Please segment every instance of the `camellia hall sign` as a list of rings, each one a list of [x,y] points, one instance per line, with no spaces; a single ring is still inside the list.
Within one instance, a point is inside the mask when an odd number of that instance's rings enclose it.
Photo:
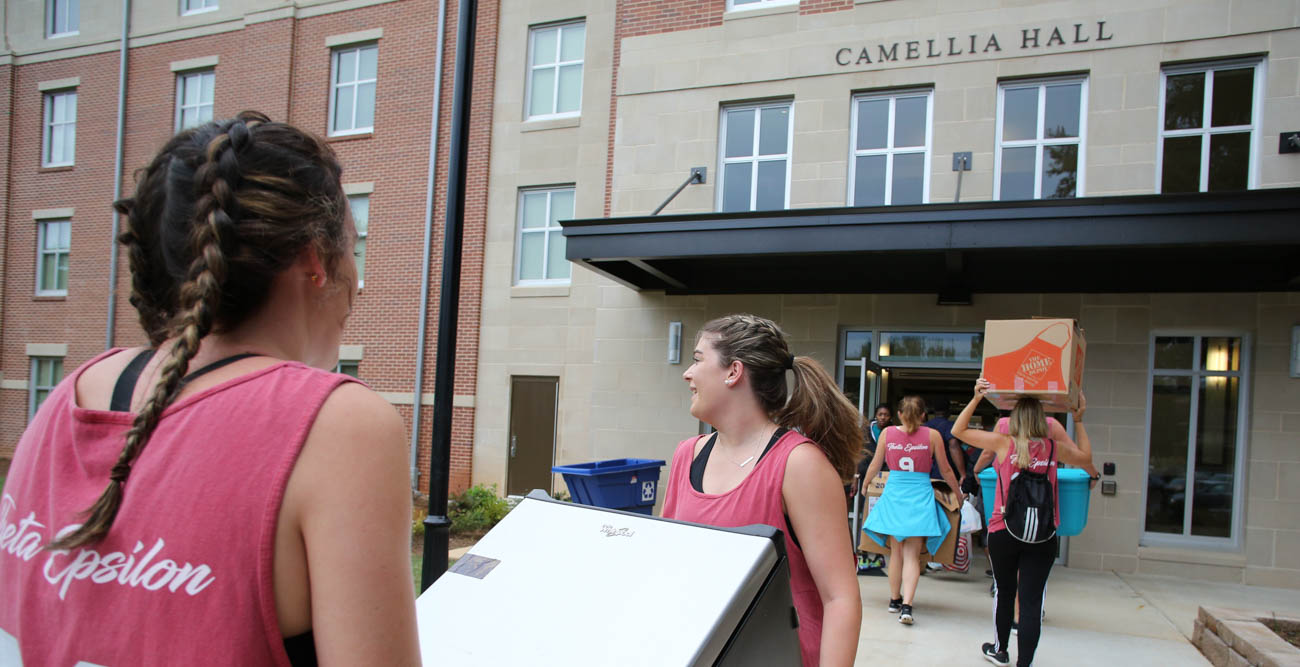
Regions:
[[[941,38],[866,45],[859,47],[842,47],[837,50],[834,57],[836,64],[846,67],[894,62],[1003,52],[1003,42],[994,31],[985,35],[974,34]],[[1110,41],[1114,36],[1106,29],[1106,21],[1096,21],[1094,26],[1090,23],[1076,23],[1064,28],[1055,25],[1050,29],[1039,27],[1020,29],[1019,50],[1044,49]],[[1014,44],[1014,39],[1006,43]]]

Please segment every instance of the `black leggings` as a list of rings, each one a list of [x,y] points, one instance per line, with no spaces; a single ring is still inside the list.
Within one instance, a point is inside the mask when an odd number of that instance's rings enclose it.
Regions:
[[[1058,537],[1039,544],[1027,544],[1014,538],[1005,529],[989,533],[988,544],[995,581],[994,616],[996,631],[996,650],[1006,650],[1018,593],[1020,601],[1017,665],[1024,667],[1031,665],[1040,638],[1042,613],[1047,579],[1057,554]]]

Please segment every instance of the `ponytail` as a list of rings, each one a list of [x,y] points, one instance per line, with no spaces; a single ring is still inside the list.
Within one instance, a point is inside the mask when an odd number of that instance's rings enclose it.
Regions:
[[[1019,398],[1008,419],[1008,433],[1015,445],[1016,463],[1017,467],[1022,470],[1028,468],[1031,462],[1031,456],[1029,445],[1032,440],[1038,440],[1047,438],[1049,433],[1045,415],[1040,401],[1031,397]]]
[[[855,473],[857,464],[862,455],[863,419],[857,408],[850,403],[821,364],[808,356],[795,356],[793,360],[793,387],[788,401],[775,417],[777,423],[788,428],[795,428],[818,444],[843,481],[849,482]]]

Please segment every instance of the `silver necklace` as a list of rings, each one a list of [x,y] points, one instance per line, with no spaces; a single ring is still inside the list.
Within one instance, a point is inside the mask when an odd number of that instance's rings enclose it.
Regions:
[[[771,439],[770,433],[767,438],[759,441],[759,448],[754,449],[754,453],[742,461],[738,462],[724,454],[724,457],[734,464],[743,469],[743,468],[757,457],[761,448],[767,441]],[[772,433],[776,433],[774,429]]]

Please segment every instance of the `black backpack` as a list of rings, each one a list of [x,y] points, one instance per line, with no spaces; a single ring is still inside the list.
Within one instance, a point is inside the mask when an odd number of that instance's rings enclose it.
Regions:
[[[1018,541],[1034,544],[1046,542],[1056,535],[1055,518],[1055,507],[1057,499],[1049,477],[1051,466],[1055,464],[1054,455],[1054,442],[1050,440],[1048,471],[1041,473],[1032,472],[1027,468],[1023,469],[1010,480],[1004,507],[1003,519],[1008,533]]]

